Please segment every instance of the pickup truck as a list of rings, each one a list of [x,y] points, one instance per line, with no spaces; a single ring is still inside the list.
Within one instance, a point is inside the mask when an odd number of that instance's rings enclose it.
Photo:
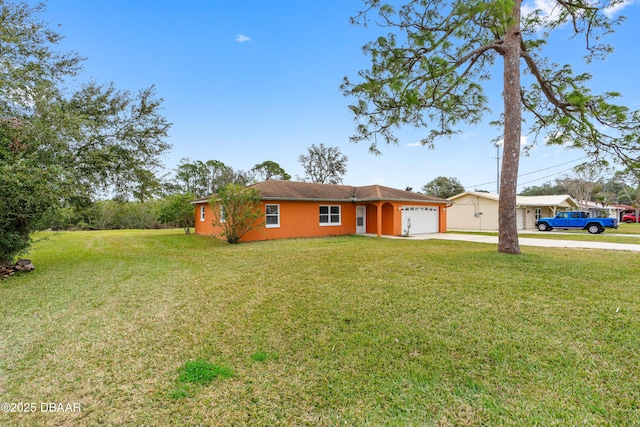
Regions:
[[[568,211],[566,212],[559,212],[555,217],[549,218],[541,218],[536,221],[536,227],[541,231],[549,231],[555,228],[564,229],[581,229],[586,230],[592,234],[598,234],[603,232],[605,228],[618,228],[618,221],[614,218],[590,218],[588,212],[574,212]]]

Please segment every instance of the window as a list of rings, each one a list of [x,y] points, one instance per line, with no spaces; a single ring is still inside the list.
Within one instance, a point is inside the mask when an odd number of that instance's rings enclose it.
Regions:
[[[220,223],[224,223],[225,221],[225,214],[224,206],[221,205],[220,208],[220,217],[219,219]]]
[[[536,208],[535,211],[535,220],[538,221],[542,216],[542,210],[540,208]]]
[[[558,212],[557,218],[567,219],[568,217],[568,212],[560,212],[559,214]]]
[[[200,221],[203,222],[205,221],[205,207],[204,205],[200,207]]]
[[[279,213],[279,205],[275,204],[272,205],[268,203],[265,207],[266,216],[265,218],[266,228],[277,228],[280,226]]]
[[[341,225],[340,206],[319,206],[319,221],[321,226],[332,225]]]

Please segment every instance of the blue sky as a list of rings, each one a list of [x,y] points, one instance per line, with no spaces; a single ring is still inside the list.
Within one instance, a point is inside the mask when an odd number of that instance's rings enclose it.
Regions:
[[[343,76],[354,77],[370,64],[360,48],[380,31],[350,25],[349,20],[361,7],[361,0],[199,0],[187,1],[149,0],[50,0],[43,18],[65,36],[61,49],[74,51],[87,58],[79,81],[113,82],[118,88],[136,91],[154,84],[160,97],[164,98],[164,113],[172,125],[169,142],[174,146],[164,159],[168,171],[173,169],[181,158],[188,157],[194,160],[219,160],[236,169],[246,170],[266,160],[276,161],[293,177],[304,175],[297,159],[311,144],[337,146],[349,159],[344,184],[355,185],[379,184],[403,189],[409,185],[416,190],[438,176],[456,177],[468,189],[496,190],[496,150],[491,141],[498,131],[483,124],[461,129],[462,133],[450,139],[439,140],[433,150],[415,144],[423,134],[417,129],[401,130],[399,146],[382,146],[383,156],[370,155],[367,143],[354,144],[348,141],[356,126],[347,107],[350,102],[339,90]],[[629,18],[609,40],[617,49],[606,61],[583,68],[594,74],[594,92],[611,90],[623,92],[622,103],[636,109],[640,108],[640,91],[637,81],[637,44],[640,39],[640,10],[636,2],[621,10]],[[583,152],[555,147],[535,147],[528,156],[521,158],[519,188],[541,184],[571,172],[571,168],[585,160]],[[583,42],[561,34],[546,52],[559,63],[571,62],[577,68]],[[499,86],[502,76],[497,73],[488,93],[499,114],[501,109]]]

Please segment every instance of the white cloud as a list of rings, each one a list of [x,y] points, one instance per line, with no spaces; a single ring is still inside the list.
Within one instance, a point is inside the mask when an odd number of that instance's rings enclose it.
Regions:
[[[562,9],[555,0],[525,0],[523,3],[521,12],[523,17],[537,10],[540,10],[541,16],[549,18],[553,20],[558,18],[559,14]],[[604,14],[609,18],[611,18],[618,14],[621,10],[635,1],[636,0],[624,0],[620,3],[616,4],[613,6],[602,9]],[[597,7],[603,7],[599,0],[593,1],[593,5]]]
[[[609,18],[611,18],[619,14],[620,11],[627,6],[633,3],[633,0],[624,0],[622,2],[610,7],[604,9],[604,14]]]
[[[522,16],[526,16],[531,13],[537,10],[540,10],[542,16],[554,18],[558,16],[560,9],[558,6],[556,1],[552,0],[533,0],[523,2],[522,8],[521,12]]]
[[[419,141],[412,143],[406,143],[405,145],[408,147],[418,147],[424,145]]]
[[[251,38],[242,34],[241,34],[237,36],[235,40],[240,43],[242,43],[247,42],[251,40]]]

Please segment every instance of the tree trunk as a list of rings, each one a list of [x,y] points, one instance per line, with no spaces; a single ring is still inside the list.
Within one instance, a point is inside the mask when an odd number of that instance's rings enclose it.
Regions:
[[[504,142],[502,166],[500,181],[499,208],[499,234],[498,253],[520,254],[517,226],[516,208],[517,181],[519,165],[522,117],[520,91],[520,48],[521,44],[520,17],[521,0],[516,0],[510,22],[507,27],[504,39]]]

